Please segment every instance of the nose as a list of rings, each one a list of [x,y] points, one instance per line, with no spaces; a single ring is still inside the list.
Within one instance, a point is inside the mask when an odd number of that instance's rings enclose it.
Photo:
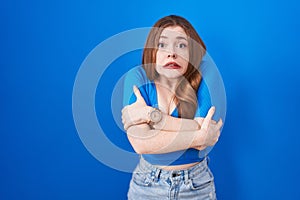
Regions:
[[[173,59],[177,58],[177,54],[174,52],[169,52],[167,57],[169,58],[173,58]]]

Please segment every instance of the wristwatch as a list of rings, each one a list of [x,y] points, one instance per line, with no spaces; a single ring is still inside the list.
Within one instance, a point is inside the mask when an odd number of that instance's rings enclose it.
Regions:
[[[160,110],[156,108],[152,108],[150,112],[148,113],[149,115],[150,122],[155,123],[156,123],[160,122],[162,118],[162,114]]]

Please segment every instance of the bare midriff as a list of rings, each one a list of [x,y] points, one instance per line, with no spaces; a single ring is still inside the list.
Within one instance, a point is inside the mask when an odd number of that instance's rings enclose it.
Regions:
[[[192,163],[180,165],[166,166],[155,165],[155,166],[164,170],[184,170],[194,166],[198,164],[200,162],[194,162],[196,163]]]

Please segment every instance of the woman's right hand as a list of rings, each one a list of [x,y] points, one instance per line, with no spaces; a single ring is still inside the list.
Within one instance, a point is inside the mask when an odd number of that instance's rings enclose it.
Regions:
[[[202,150],[208,146],[213,146],[218,141],[220,134],[220,130],[223,124],[222,119],[221,119],[217,122],[211,119],[215,112],[215,107],[211,107],[208,112],[207,116],[204,118],[195,118],[195,119],[199,124],[201,128],[199,130],[195,140],[194,139],[193,148],[200,150]]]
[[[150,111],[151,107],[147,105],[139,90],[136,86],[133,86],[133,91],[136,97],[136,102],[133,103],[133,104],[125,106],[122,110],[122,122],[125,130],[127,131],[127,130],[130,126],[140,124],[149,122],[148,121],[148,114],[146,114]]]

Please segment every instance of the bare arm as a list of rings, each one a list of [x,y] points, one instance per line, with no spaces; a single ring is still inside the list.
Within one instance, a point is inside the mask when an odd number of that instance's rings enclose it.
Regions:
[[[158,154],[172,152],[186,149],[190,148],[194,148],[202,146],[210,146],[214,145],[217,141],[219,137],[220,133],[220,127],[222,126],[222,122],[219,123],[212,127],[210,121],[215,109],[211,108],[208,113],[204,120],[200,130],[192,131],[176,131],[178,132],[171,131],[157,130],[151,129],[148,124],[142,124],[131,126],[127,131],[128,138],[135,151],[140,154]]]
[[[185,149],[192,148],[196,142],[197,138],[199,137],[195,130],[190,132],[184,131],[174,132],[159,130],[151,129],[148,124],[141,124],[139,125],[131,126],[127,131],[128,138],[135,151],[140,154],[158,154],[172,152]]]
[[[147,106],[138,88],[134,86],[133,90],[137,100],[136,102],[130,105],[124,107],[122,111],[122,115],[124,127],[125,131],[126,130],[131,126],[149,122],[149,113],[153,107]],[[162,119],[160,122],[153,125],[153,128],[156,129],[168,131],[190,131],[199,130],[200,128],[199,124],[196,120],[192,119],[176,118],[164,113],[162,113]]]
[[[211,146],[215,144],[219,137],[222,124],[221,120],[217,123],[213,123],[212,117],[216,108],[211,108],[205,118],[195,118],[195,120],[179,119],[164,114],[164,116],[161,124],[157,125],[161,127],[153,127],[158,129],[152,130],[148,123],[150,119],[143,117],[146,115],[148,118],[148,114],[152,107],[146,105],[146,104],[138,89],[134,86],[134,92],[137,98],[136,102],[123,108],[122,113],[122,122],[126,131],[130,142],[137,153],[144,154],[167,153],[190,148],[194,148],[199,150],[203,149],[207,146]]]
[[[192,119],[179,118],[173,117],[164,113],[162,113],[162,120],[158,123],[154,124],[153,127],[155,129],[169,131],[193,131],[198,130],[200,129],[200,125],[196,120]]]

